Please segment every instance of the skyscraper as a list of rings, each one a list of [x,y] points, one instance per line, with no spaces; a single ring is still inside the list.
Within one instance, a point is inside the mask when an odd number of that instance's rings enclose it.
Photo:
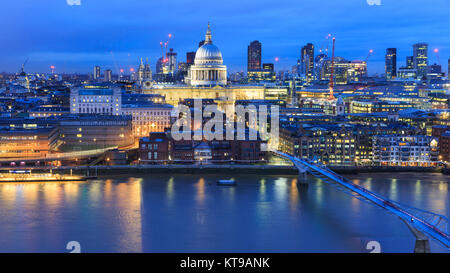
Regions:
[[[418,43],[413,45],[413,55],[414,67],[417,71],[417,77],[420,79],[425,76],[427,75],[428,61],[428,44],[426,43]]]
[[[391,80],[391,79],[395,79],[397,76],[397,49],[395,48],[389,48],[386,50],[385,65],[385,69],[386,79]]]
[[[170,48],[169,52],[166,53],[167,60],[168,64],[168,72],[172,74],[177,70],[177,54],[178,53],[174,52],[173,48]]]
[[[409,69],[414,69],[414,57],[412,56],[407,56],[406,59],[406,68]]]
[[[165,61],[161,56],[160,59],[159,57],[156,63],[156,73],[159,74],[164,73]]]
[[[448,74],[447,75],[449,80],[450,78],[450,59],[448,59]]]
[[[104,76],[104,81],[107,82],[111,82],[112,80],[112,70],[108,69],[106,71],[105,69]]]
[[[187,52],[186,55],[186,62],[189,66],[190,65],[194,64],[195,56],[196,52]]]
[[[101,71],[100,66],[95,66],[94,68],[93,79],[96,80],[100,79],[101,75]]]
[[[255,40],[256,41],[251,42],[249,46],[248,47],[248,71],[252,71],[261,70],[261,66],[262,62],[261,61],[262,49],[261,44],[260,42]]]
[[[311,43],[309,43],[303,47],[301,51],[301,60],[302,70],[301,72],[306,76],[308,80],[312,80],[314,73],[314,45]]]

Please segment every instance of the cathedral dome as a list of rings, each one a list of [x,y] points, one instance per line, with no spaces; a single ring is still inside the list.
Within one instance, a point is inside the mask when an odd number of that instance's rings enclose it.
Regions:
[[[197,50],[194,62],[194,65],[190,66],[186,82],[193,86],[214,86],[218,85],[225,86],[227,83],[227,69],[225,65],[223,65],[223,60],[221,52],[212,42],[212,37],[209,22],[204,44]]]
[[[217,46],[213,45],[212,40],[212,36],[210,28],[210,26],[208,23],[208,29],[206,35],[204,44],[197,50],[195,58],[195,61],[194,61],[196,65],[207,64],[223,64],[223,60],[221,52]]]
[[[218,47],[212,44],[205,44],[199,48],[196,53],[195,58],[195,64],[199,64],[216,63],[222,64],[223,60],[221,52]]]

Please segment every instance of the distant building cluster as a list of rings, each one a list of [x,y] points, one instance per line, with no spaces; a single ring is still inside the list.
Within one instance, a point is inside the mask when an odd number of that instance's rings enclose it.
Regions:
[[[53,65],[50,73],[27,73],[24,63],[17,74],[0,73],[0,165],[13,167],[54,165],[140,164],[271,164],[274,156],[261,148],[271,140],[206,140],[175,140],[171,134],[171,128],[178,117],[174,114],[177,106],[186,105],[193,113],[204,109],[196,109],[194,99],[203,99],[202,107],[215,104],[222,114],[239,106],[271,107],[275,105],[279,107],[279,151],[330,166],[362,167],[367,166],[390,167],[436,167],[448,163],[450,154],[450,82],[443,71],[440,62],[431,64],[429,44],[425,43],[414,44],[403,65],[398,62],[399,49],[386,48],[384,74],[372,76],[368,73],[367,63],[372,51],[363,60],[349,60],[341,56],[335,56],[330,46],[331,38],[329,34],[321,47],[308,43],[299,47],[299,58],[290,71],[277,71],[277,60],[269,60],[263,56],[263,43],[251,39],[247,48],[247,70],[230,74],[226,64],[226,58],[214,43],[211,28],[209,24],[204,39],[194,46],[195,50],[186,53],[186,60],[181,60],[180,55],[166,43],[161,43],[162,54],[153,70],[149,60],[141,58],[136,67],[105,69],[96,64],[91,75],[77,74],[59,74]],[[245,117],[243,121],[236,117],[230,122],[245,122],[247,134],[251,129]],[[199,128],[191,127],[192,133]]]

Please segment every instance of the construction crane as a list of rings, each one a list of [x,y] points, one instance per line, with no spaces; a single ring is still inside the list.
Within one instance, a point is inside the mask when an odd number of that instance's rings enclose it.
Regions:
[[[329,85],[330,93],[329,99],[331,100],[335,99],[333,92],[334,92],[334,70],[335,52],[335,37],[333,37],[332,42],[333,40],[332,48],[332,52],[331,69],[330,81]]]
[[[322,54],[326,44],[325,54],[327,55],[328,54],[329,38],[333,35],[329,34],[325,37],[325,41],[323,41],[322,45],[319,50],[321,54]]]
[[[433,50],[435,51],[434,52],[436,55],[439,67],[440,65],[441,67],[441,63],[439,53],[439,49],[437,48]]]
[[[29,59],[28,57],[22,65],[21,69],[21,73],[24,73],[24,68],[27,63],[29,60]]]
[[[114,53],[115,52],[111,51],[110,52],[114,66],[115,66],[115,69],[118,74],[120,74],[120,71],[118,67],[117,63],[115,59]]]
[[[166,55],[167,53],[170,40],[172,38],[172,34],[168,34],[168,40],[166,42],[162,42],[161,40],[160,44],[162,53],[162,59],[163,63],[166,63],[168,61],[166,57]]]
[[[374,52],[373,49],[370,49],[368,54],[364,61],[366,64],[369,58],[373,53]]]

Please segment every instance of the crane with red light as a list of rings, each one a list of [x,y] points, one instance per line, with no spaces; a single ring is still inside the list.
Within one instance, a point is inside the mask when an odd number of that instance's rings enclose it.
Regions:
[[[440,49],[436,48],[435,47],[434,52],[436,55],[439,67],[440,65],[441,67],[441,63],[439,54],[439,50]]]
[[[335,37],[333,37],[332,42],[333,42],[332,47],[332,54],[331,67],[331,71],[329,87],[330,91],[329,99],[331,100],[335,99],[333,92],[334,92],[334,71],[335,53]]]
[[[322,55],[323,52],[325,47],[325,56],[326,55],[328,55],[329,45],[329,39],[330,39],[332,35],[330,34],[328,34],[325,38],[325,39],[322,44],[322,45],[319,50]],[[326,49],[325,46],[325,44],[326,45]]]
[[[161,40],[160,44],[162,53],[162,62],[165,63],[168,61],[168,58],[166,57],[170,40],[172,38],[172,34],[168,34],[168,40],[166,42],[162,42]]]
[[[364,62],[367,63],[368,60],[371,55],[373,54],[374,50],[372,49],[370,49],[368,54],[367,57],[366,57]]]

